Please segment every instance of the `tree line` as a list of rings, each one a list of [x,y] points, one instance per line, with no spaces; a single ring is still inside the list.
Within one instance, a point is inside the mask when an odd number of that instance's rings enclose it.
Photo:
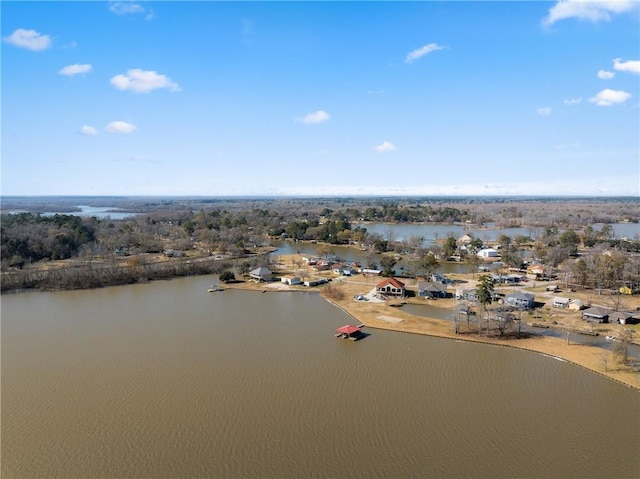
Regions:
[[[394,252],[408,257],[406,274],[427,275],[436,269],[438,262],[456,256],[467,262],[479,263],[475,252],[484,246],[480,238],[474,238],[465,250],[460,249],[454,237],[448,237],[426,247],[422,237],[412,237],[402,240],[367,232],[366,221],[420,221],[439,222],[503,220],[523,222],[533,219],[530,209],[541,203],[518,202],[456,201],[413,199],[297,199],[165,200],[139,200],[138,206],[151,211],[127,219],[117,220],[61,214],[47,215],[31,212],[1,215],[1,268],[4,273],[48,261],[67,260],[110,262],[114,268],[125,257],[174,251],[189,251],[204,257],[216,254],[240,257],[275,238],[318,242],[330,245],[355,244],[362,246],[368,267],[381,267],[386,274],[394,274],[394,256],[374,258],[373,254]],[[498,237],[503,262],[512,267],[522,267],[526,255],[571,275],[570,282],[600,288],[612,288],[618,283],[633,282],[640,272],[633,254],[640,252],[640,239],[614,239],[609,224],[595,230],[590,224],[580,228],[562,228],[554,222],[557,216],[567,216],[594,219],[592,203],[568,202],[566,208],[557,208],[557,203],[543,203],[550,213],[549,222],[543,227],[531,228],[531,235],[505,236]],[[631,203],[624,211],[618,209],[617,221],[638,207]],[[612,249],[606,259],[594,259],[595,253]],[[609,202],[596,203],[602,211],[612,212]],[[149,276],[150,266],[142,265],[144,276]]]

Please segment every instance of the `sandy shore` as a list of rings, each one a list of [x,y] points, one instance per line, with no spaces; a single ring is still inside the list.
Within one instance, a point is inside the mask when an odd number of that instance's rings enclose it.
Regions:
[[[264,283],[242,282],[226,286],[233,288],[266,292],[289,291],[317,291],[328,301],[338,307],[354,319],[354,324],[360,323],[366,327],[445,338],[483,343],[503,347],[512,347],[539,353],[561,359],[634,388],[640,390],[640,374],[617,362],[611,352],[592,346],[576,344],[563,338],[532,336],[518,339],[514,337],[506,338],[478,336],[474,331],[466,332],[466,321],[462,321],[461,334],[456,334],[452,321],[416,316],[404,311],[402,307],[393,307],[389,301],[356,301],[353,296],[370,293],[379,279],[365,279],[360,275],[331,282],[330,290],[338,291],[337,295],[327,293],[326,287],[316,287],[311,289],[303,286],[289,286],[280,282]],[[284,269],[294,261],[289,257],[281,259],[280,267]],[[437,307],[447,307],[456,300],[438,300]],[[415,301],[426,301],[421,299]]]

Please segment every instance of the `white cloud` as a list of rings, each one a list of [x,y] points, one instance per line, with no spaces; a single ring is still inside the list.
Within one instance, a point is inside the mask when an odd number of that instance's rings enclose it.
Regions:
[[[419,48],[412,51],[406,56],[405,61],[407,63],[411,63],[416,60],[432,52],[444,49],[444,47],[439,45],[436,43],[431,43],[420,48]]]
[[[112,85],[121,90],[129,90],[138,93],[147,93],[157,89],[168,89],[174,92],[180,91],[179,85],[163,74],[159,74],[154,71],[147,71],[139,69],[129,69],[125,75],[121,74],[115,76],[110,80]]]
[[[85,125],[83,125],[80,130],[81,134],[89,136],[93,136],[97,134],[97,129],[91,126]]]
[[[588,100],[593,103],[599,106],[610,106],[615,104],[622,103],[629,99],[632,95],[630,93],[620,90],[605,89],[596,94],[596,95]]]
[[[597,74],[597,77],[600,79],[612,79],[615,75],[615,73],[610,71],[603,70],[599,70]]]
[[[51,46],[52,42],[49,35],[39,33],[34,30],[17,29],[9,36],[2,38],[5,42],[20,48],[25,48],[34,51],[39,51],[47,49]]]
[[[563,102],[568,105],[576,105],[581,103],[582,102],[582,98],[580,97],[572,99],[565,99]]]
[[[79,74],[83,74],[92,71],[92,64],[75,64],[73,65],[69,65],[62,68],[62,69],[57,73],[61,75],[71,76]]]
[[[576,18],[580,20],[587,20],[596,23],[600,21],[610,21],[612,15],[625,12],[631,10],[637,6],[637,1],[631,0],[561,0],[550,8],[547,16],[543,20],[543,25],[550,25],[561,20],[571,18]]]
[[[121,1],[111,1],[109,5],[109,10],[114,13],[118,15],[145,14],[146,14],[145,19],[149,20],[154,17],[153,11],[137,3],[128,1],[123,2]]]
[[[538,115],[545,116],[551,115],[552,109],[551,107],[540,107],[542,108],[538,108],[537,111]]]
[[[613,59],[614,65],[614,69],[620,71],[624,71],[637,74],[640,74],[640,61],[633,61],[629,60],[629,61],[622,62],[620,58]]]
[[[108,124],[105,128],[106,131],[112,133],[121,133],[126,134],[131,133],[137,129],[135,125],[122,121],[115,121]]]
[[[393,144],[387,141],[383,141],[383,143],[372,148],[377,153],[382,153],[390,151],[393,151],[397,149]]]
[[[322,110],[318,110],[318,111],[310,113],[303,117],[299,121],[306,124],[315,124],[325,122],[330,119],[330,115],[326,112]]]

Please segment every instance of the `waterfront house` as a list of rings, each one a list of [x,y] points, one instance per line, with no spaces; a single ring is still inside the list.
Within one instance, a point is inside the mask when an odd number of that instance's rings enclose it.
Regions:
[[[585,309],[586,305],[583,301],[579,299],[574,299],[576,300],[571,300],[568,306],[570,310],[578,311],[584,309]]]
[[[304,281],[304,286],[311,287],[321,285],[327,283],[327,279],[323,278],[312,278],[312,279]]]
[[[537,279],[541,279],[543,278],[545,274],[545,270],[544,265],[536,264],[535,265],[531,265],[527,266],[526,271],[527,271],[526,275],[528,279],[537,280]]]
[[[505,295],[505,302],[510,305],[515,307],[529,309],[533,308],[535,302],[535,298],[533,294],[529,293],[517,292],[516,292]]]
[[[476,254],[478,257],[483,258],[494,258],[498,257],[498,252],[496,249],[492,248],[484,248],[479,250]]]
[[[522,275],[512,274],[507,275],[497,274],[492,274],[491,277],[495,284],[499,284],[503,283],[508,284],[514,284],[519,283],[522,279]]]
[[[418,282],[418,296],[421,297],[436,299],[434,298],[446,298],[448,294],[446,285],[441,283],[431,282]]]
[[[296,276],[285,276],[281,277],[281,282],[290,285],[297,285],[302,284],[300,277]]]
[[[346,265],[339,265],[334,267],[333,272],[335,274],[345,276],[351,276],[355,274],[357,274],[357,270],[354,268],[350,266]]]
[[[324,260],[318,260],[318,261],[314,267],[315,271],[326,271],[330,270],[333,264],[333,262],[332,261]]]
[[[361,270],[361,273],[366,276],[379,276],[382,272],[382,270],[365,268]]]
[[[559,297],[554,297],[552,303],[553,307],[560,308],[566,308],[569,306],[570,300],[569,298]]]
[[[626,324],[630,323],[632,318],[632,314],[628,312],[622,311],[616,311],[609,314],[608,319],[609,323]]]
[[[350,276],[354,275],[358,273],[358,271],[355,267],[349,266],[348,265],[343,268],[342,269],[341,274],[344,276]]]
[[[268,268],[264,267],[260,267],[253,270],[249,273],[250,278],[260,282],[261,281],[269,282],[272,281],[272,272]]]
[[[431,282],[435,283],[448,284],[452,282],[450,279],[443,275],[439,273],[433,273],[431,276]]]
[[[592,307],[587,309],[582,312],[582,319],[588,322],[604,323],[608,322],[609,311],[605,308],[600,307]]]
[[[470,288],[466,289],[456,289],[455,296],[456,299],[458,300],[477,301],[477,290],[473,288]]]
[[[456,242],[458,245],[458,246],[470,244],[472,240],[473,242],[473,237],[467,234],[465,234],[457,239]]]
[[[376,284],[376,292],[381,294],[393,296],[397,296],[404,297],[406,292],[405,288],[405,284],[398,280],[394,278],[387,278]]]

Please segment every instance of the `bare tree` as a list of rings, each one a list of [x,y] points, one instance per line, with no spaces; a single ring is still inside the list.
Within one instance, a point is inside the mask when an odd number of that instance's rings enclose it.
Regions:
[[[620,335],[616,339],[613,352],[614,356],[623,364],[627,364],[629,359],[629,348],[633,338],[633,331],[630,329],[624,329]]]

